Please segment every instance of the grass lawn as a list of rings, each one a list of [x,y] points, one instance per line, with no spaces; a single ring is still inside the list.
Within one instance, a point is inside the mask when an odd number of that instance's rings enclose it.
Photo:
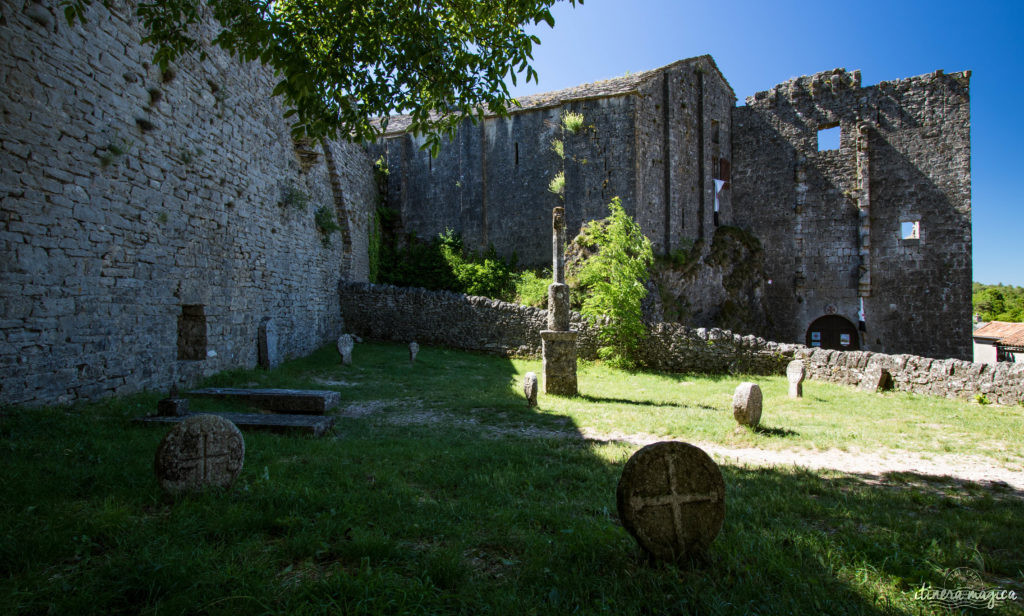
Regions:
[[[875,395],[811,381],[802,400],[788,400],[784,377],[714,377],[617,372],[595,363],[580,366],[580,398],[540,397],[540,409],[527,409],[520,388],[525,371],[541,372],[540,361],[511,360],[424,346],[414,367],[403,345],[357,344],[352,366],[342,366],[331,347],[268,372],[242,371],[217,375],[203,385],[336,389],[343,398],[334,434],[319,438],[246,433],[246,464],[234,489],[175,499],[161,494],[153,474],[153,455],[168,426],[134,424],[129,419],[153,412],[159,395],[145,394],[67,408],[2,410],[0,428],[0,614],[858,614],[946,614],[950,611],[913,598],[923,584],[943,588],[947,572],[964,566],[979,573],[987,587],[1024,593],[1024,493],[904,473],[875,480],[836,471],[721,464],[727,490],[725,523],[705,564],[650,565],[617,520],[614,491],[622,465],[638,445],[580,439],[580,432],[635,434],[764,449],[843,449],[856,452],[910,451],[925,455],[971,454],[1006,468],[1023,469],[1024,410],[901,394]],[[755,380],[764,390],[763,430],[738,429],[731,415],[731,393],[741,380]],[[192,400],[193,410],[239,410],[219,401]],[[978,613],[1024,614],[1020,600]]]

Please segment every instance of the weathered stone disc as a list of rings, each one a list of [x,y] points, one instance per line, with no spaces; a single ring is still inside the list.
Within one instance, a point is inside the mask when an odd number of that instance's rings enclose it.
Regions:
[[[725,515],[725,484],[718,466],[704,451],[692,445],[676,441],[664,441],[645,446],[634,454],[625,464],[617,489],[617,508],[622,524],[644,550],[656,559],[671,561],[704,554],[720,531]]]
[[[217,415],[196,415],[187,418],[172,429],[163,439],[157,449],[155,460],[155,472],[162,488],[172,494],[199,491],[209,487],[227,488],[234,482],[242,468],[244,460],[244,442],[241,432],[231,421]]]

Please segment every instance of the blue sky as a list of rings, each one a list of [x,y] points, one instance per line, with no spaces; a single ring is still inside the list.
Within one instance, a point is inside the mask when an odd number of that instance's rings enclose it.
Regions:
[[[575,7],[561,1],[552,9],[557,23],[553,30],[544,25],[533,29],[543,42],[534,51],[534,66],[540,74],[540,83],[520,84],[511,91],[516,96],[552,90],[658,67],[680,59],[710,53],[737,94],[739,105],[748,96],[794,77],[839,67],[862,71],[862,85],[944,70],[948,73],[971,69],[973,252],[974,281],[1024,286],[1024,200],[1021,179],[1024,175],[1024,136],[1017,107],[1024,99],[1024,0],[959,2],[886,0],[791,2],[712,0],[589,0]]]

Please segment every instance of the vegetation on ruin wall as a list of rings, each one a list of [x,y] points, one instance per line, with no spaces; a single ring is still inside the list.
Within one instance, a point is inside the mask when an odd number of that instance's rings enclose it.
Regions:
[[[205,60],[202,24],[211,18],[221,27],[211,42],[244,61],[259,61],[280,77],[273,94],[282,96],[295,136],[342,138],[357,142],[372,141],[386,128],[386,121],[376,124],[373,119],[401,113],[410,115],[410,131],[425,135],[425,147],[436,153],[444,135],[452,136],[464,118],[480,118],[486,110],[504,114],[511,100],[508,81],[515,85],[519,73],[536,82],[538,76],[531,65],[533,45],[541,43],[529,25],[555,24],[549,8],[556,0],[506,0],[399,3],[382,2],[354,3],[344,0],[301,1],[297,0],[163,0],[138,3],[136,13],[149,34],[144,41],[155,45],[155,62],[165,69],[185,54],[196,53]],[[69,23],[84,19],[91,0],[61,0]]]
[[[483,255],[466,249],[460,235],[449,230],[427,241],[421,241],[413,236],[407,237],[401,246],[392,241],[383,243],[379,250],[379,268],[376,278],[378,282],[410,287],[420,287],[433,290],[444,290],[511,301],[515,298],[517,275],[514,271],[514,263],[509,263],[498,255],[491,246]]]
[[[1024,287],[1019,287],[1007,285],[988,285],[975,282],[972,289],[972,305],[974,313],[980,316],[982,321],[1024,322]]]
[[[1015,438],[1023,430],[1019,410],[901,394],[874,395],[807,381],[803,400],[789,400],[784,378],[757,377],[766,398],[763,430],[737,429],[730,408],[731,392],[744,377],[629,374],[586,362],[580,369],[580,398],[540,397],[540,409],[528,410],[521,392],[525,371],[540,372],[540,363],[424,347],[411,368],[406,345],[359,344],[351,366],[341,366],[332,347],[266,372],[256,370],[217,375],[208,385],[319,388],[334,380],[344,400],[334,435],[318,438],[245,432],[246,465],[232,490],[176,499],[162,496],[153,475],[153,453],[168,427],[130,423],[130,418],[153,412],[159,395],[141,395],[71,408],[3,410],[0,420],[0,613],[5,614],[558,614],[949,614],[948,610],[912,598],[923,583],[941,589],[948,571],[964,566],[981,573],[988,587],[1023,590],[1024,535],[1019,492],[909,473],[866,476],[780,466],[754,469],[718,456],[727,488],[726,519],[707,561],[694,567],[648,564],[617,519],[614,490],[624,462],[639,445],[581,439],[582,428],[764,449],[899,449],[927,454],[970,453],[1010,468],[1023,463]],[[223,402],[194,400],[196,411],[228,410]],[[1022,615],[1020,603],[993,612]]]

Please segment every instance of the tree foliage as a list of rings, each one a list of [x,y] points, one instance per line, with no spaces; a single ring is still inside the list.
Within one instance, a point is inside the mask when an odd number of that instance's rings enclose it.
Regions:
[[[986,285],[977,282],[973,284],[972,305],[974,313],[980,315],[982,321],[1024,322],[1024,287],[1018,287],[1006,285]]]
[[[598,351],[598,355],[616,367],[631,368],[635,366],[640,343],[647,334],[642,318],[641,302],[648,293],[645,285],[653,259],[651,243],[644,235],[639,225],[624,211],[617,196],[609,205],[611,214],[608,218],[589,224],[585,236],[578,239],[584,246],[597,250],[595,254],[575,264],[573,273],[584,294],[581,313],[593,322],[600,322],[607,316],[607,321],[600,328],[599,337],[603,345]]]
[[[382,131],[390,114],[410,114],[412,131],[426,136],[426,147],[436,154],[443,135],[452,135],[463,119],[481,117],[486,110],[504,114],[511,100],[505,78],[515,84],[519,73],[536,82],[538,76],[530,63],[538,37],[524,31],[527,24],[555,24],[549,8],[556,0],[205,0],[143,0],[136,10],[149,35],[144,40],[157,46],[155,61],[164,68],[187,52],[203,52],[198,33],[199,25],[211,16],[221,27],[212,42],[245,61],[258,61],[273,69],[280,80],[273,93],[283,97],[295,136],[344,138],[354,141],[372,140]],[[91,0],[62,0],[68,20],[82,19]],[[584,0],[567,0],[573,5]],[[372,119],[382,118],[380,126]]]

